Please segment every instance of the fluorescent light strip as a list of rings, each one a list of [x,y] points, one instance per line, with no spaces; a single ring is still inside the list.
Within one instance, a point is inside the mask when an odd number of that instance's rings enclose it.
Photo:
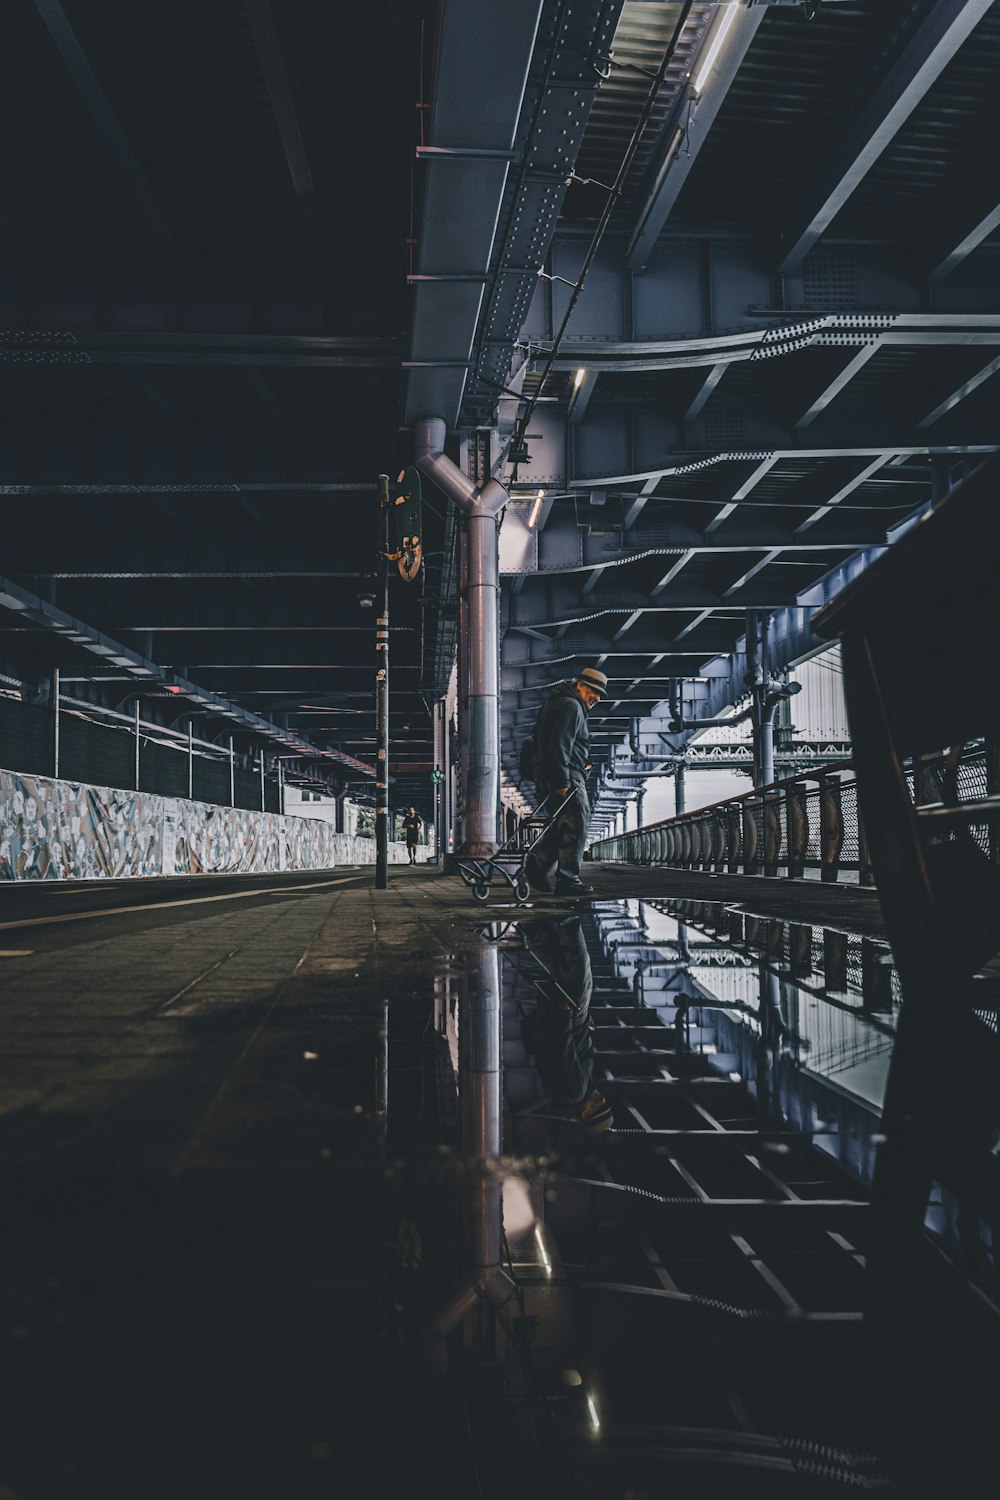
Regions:
[[[730,4],[714,30],[707,55],[695,78],[693,86],[695,93],[700,95],[706,80],[711,72],[730,29],[736,18],[738,6]]]
[[[544,490],[540,489],[537,493],[529,516],[528,525],[530,530],[536,525],[544,496]]]
[[[582,384],[586,374],[586,368],[578,368],[574,378],[574,389],[578,389]]]
[[[548,1276],[552,1274],[552,1265],[547,1253],[544,1243],[540,1226],[536,1224],[535,1231],[535,1237],[538,1247],[542,1263]]]

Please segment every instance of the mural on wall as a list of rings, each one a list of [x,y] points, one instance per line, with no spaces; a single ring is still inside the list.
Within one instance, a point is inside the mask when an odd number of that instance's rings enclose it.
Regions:
[[[221,873],[250,873],[327,869],[340,865],[372,864],[375,856],[374,840],[332,832],[329,822],[199,803],[128,790],[101,788],[0,770],[0,880],[86,879]],[[406,863],[405,845],[389,844],[390,862]]]
[[[162,873],[162,797],[117,789],[91,787],[0,770],[0,879],[110,878]]]
[[[276,814],[178,800],[175,851],[172,874],[230,873],[256,873],[282,869],[280,825],[284,820]]]

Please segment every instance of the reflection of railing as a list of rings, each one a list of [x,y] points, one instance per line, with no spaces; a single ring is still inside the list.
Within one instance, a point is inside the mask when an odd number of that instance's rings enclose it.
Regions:
[[[728,800],[639,829],[596,841],[590,848],[593,859],[610,862],[663,865],[675,868],[737,874],[803,878],[808,871],[818,871],[822,882],[845,880],[866,885],[874,884],[851,760],[806,771]],[[961,800],[974,796],[985,779],[984,755],[977,751],[962,761],[958,785]],[[916,802],[927,802],[930,786],[940,784],[945,757],[922,758],[917,769]],[[907,776],[913,796],[914,772]]]

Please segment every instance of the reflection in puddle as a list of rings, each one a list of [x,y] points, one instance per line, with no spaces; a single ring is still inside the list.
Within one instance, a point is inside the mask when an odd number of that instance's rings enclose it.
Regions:
[[[868,1488],[887,1488],[876,1458],[884,1412],[866,1381],[872,1362],[864,1324],[871,1179],[899,1004],[899,986],[886,946],[854,934],[762,920],[715,903],[597,903],[577,915],[532,915],[481,932],[482,946],[439,979],[434,1023],[459,1084],[462,1267],[437,1326],[443,1333],[478,1308],[478,1346],[501,1365],[509,1390],[520,1392],[519,1430],[535,1455],[543,1430],[563,1443],[585,1443],[595,1493],[660,1492],[668,1476],[690,1494],[754,1495],[759,1455],[771,1452],[788,1466],[796,1497],[811,1494],[815,1443],[834,1453],[835,1480]],[[932,1225],[957,1259],[960,1237],[942,1193]],[[704,1489],[692,1484],[685,1464],[718,1466]]]

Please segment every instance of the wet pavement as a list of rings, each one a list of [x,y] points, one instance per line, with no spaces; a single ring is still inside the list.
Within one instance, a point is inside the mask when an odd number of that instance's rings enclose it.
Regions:
[[[4,1500],[349,1493],[484,1496],[814,1496],[858,1488],[909,1496],[928,1477],[950,1495],[976,1497],[995,1491],[996,1282],[982,1178],[937,1182],[927,1211],[928,1249],[905,1292],[913,1336],[900,1340],[899,1305],[872,1306],[870,1193],[902,996],[877,923],[837,910],[828,928],[744,909],[758,902],[662,896],[478,907],[458,881],[422,871],[393,871],[389,892],[374,892],[370,871],[337,872],[330,882],[267,881],[151,894],[144,910],[24,925],[0,931],[2,1003],[0,1190],[10,1211],[2,1247],[6,1336],[2,1375]],[[72,903],[78,912],[127,905],[111,890]],[[30,917],[60,915],[37,896]],[[982,1053],[996,1036],[980,1017]]]

